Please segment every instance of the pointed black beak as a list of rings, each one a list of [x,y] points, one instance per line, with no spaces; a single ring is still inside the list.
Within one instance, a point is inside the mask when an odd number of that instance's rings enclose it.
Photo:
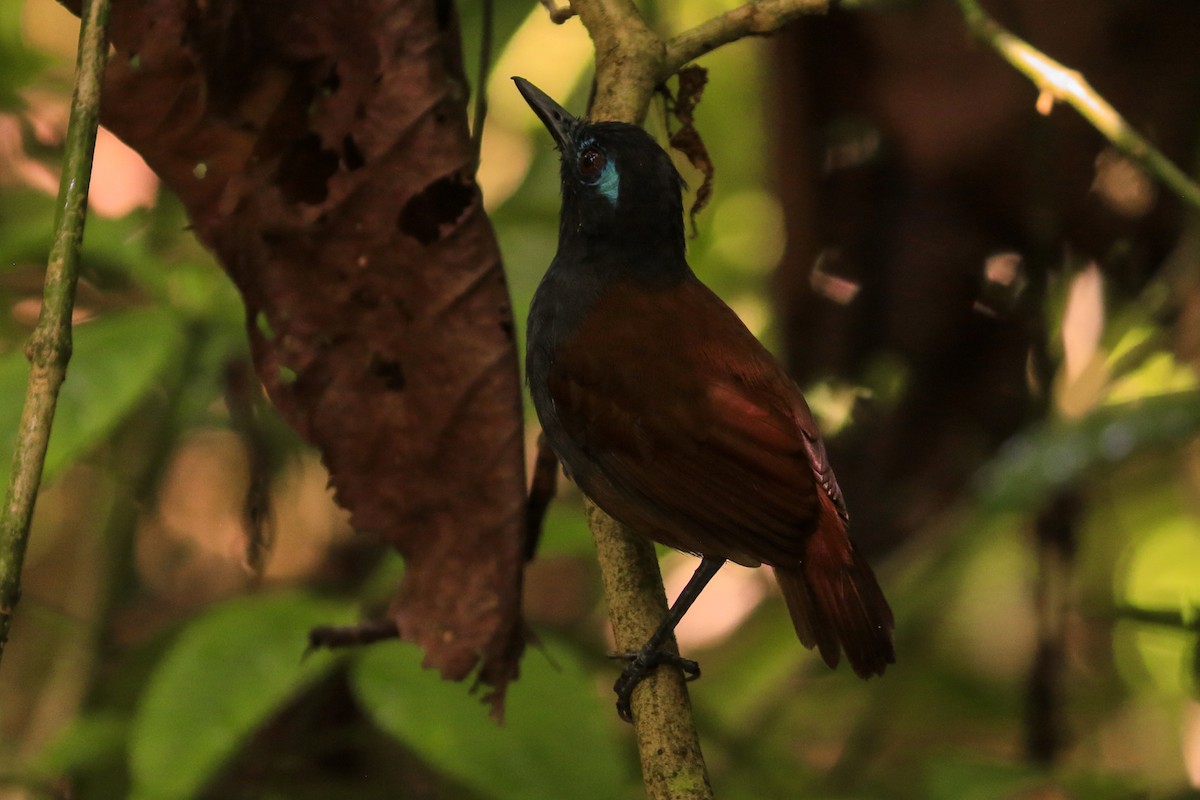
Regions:
[[[552,135],[560,151],[567,152],[572,146],[571,134],[578,124],[578,119],[565,110],[555,101],[531,83],[523,78],[514,76],[513,79],[520,93]]]

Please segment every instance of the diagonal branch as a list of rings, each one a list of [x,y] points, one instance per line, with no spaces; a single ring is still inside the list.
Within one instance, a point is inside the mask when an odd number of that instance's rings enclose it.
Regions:
[[[0,658],[4,651],[20,591],[21,572],[60,387],[64,381],[72,347],[71,323],[98,122],[101,80],[108,53],[109,0],[85,0],[82,14],[75,80],[52,241],[45,279],[42,312],[25,350],[30,363],[30,374],[9,483],[0,515]]]
[[[1088,82],[1081,73],[1054,60],[1004,28],[985,12],[976,0],[956,0],[972,33],[991,47],[1015,68],[1026,76],[1045,94],[1070,105],[1117,148],[1135,160],[1149,173],[1196,210],[1200,210],[1200,187],[1159,150],[1129,124]]]
[[[748,36],[764,36],[772,34],[790,22],[804,15],[827,13],[830,7],[830,0],[760,0],[750,2],[726,12],[668,40],[659,80],[665,80],[689,62],[723,45]]]

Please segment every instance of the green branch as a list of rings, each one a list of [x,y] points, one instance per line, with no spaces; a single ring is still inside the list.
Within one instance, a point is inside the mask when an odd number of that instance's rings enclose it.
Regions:
[[[1195,209],[1200,210],[1200,187],[1142,135],[1137,132],[1088,82],[1079,71],[1070,69],[1044,54],[1004,28],[985,12],[976,0],[956,0],[972,33],[991,47],[1003,58],[1032,81],[1040,91],[1069,104],[1118,149],[1136,161],[1149,173]]]
[[[110,0],[83,0],[74,92],[72,97],[62,173],[40,317],[25,350],[31,368],[9,483],[0,515],[0,655],[2,659],[20,592],[20,581],[32,516],[41,477],[57,400],[72,349],[71,322],[98,121],[101,82],[108,51],[107,26]]]

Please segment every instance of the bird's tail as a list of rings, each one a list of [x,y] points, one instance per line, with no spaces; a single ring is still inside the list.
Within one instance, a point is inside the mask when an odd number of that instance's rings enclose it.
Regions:
[[[886,666],[896,661],[892,636],[894,617],[871,568],[857,552],[845,531],[844,524],[830,505],[822,517],[822,523],[808,539],[803,563],[795,569],[776,568],[776,575],[799,639],[809,650],[816,646],[828,667],[835,668],[843,651],[856,674],[865,679],[883,673]]]

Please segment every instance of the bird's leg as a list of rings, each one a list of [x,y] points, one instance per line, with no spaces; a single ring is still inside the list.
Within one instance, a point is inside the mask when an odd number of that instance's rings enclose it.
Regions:
[[[699,663],[663,649],[664,645],[672,635],[677,625],[707,584],[725,563],[725,559],[705,556],[691,578],[674,602],[660,625],[640,651],[615,655],[629,662],[614,686],[617,697],[617,709],[621,719],[632,723],[631,700],[634,688],[658,666],[664,663],[674,664],[685,672],[689,681],[700,677]]]

